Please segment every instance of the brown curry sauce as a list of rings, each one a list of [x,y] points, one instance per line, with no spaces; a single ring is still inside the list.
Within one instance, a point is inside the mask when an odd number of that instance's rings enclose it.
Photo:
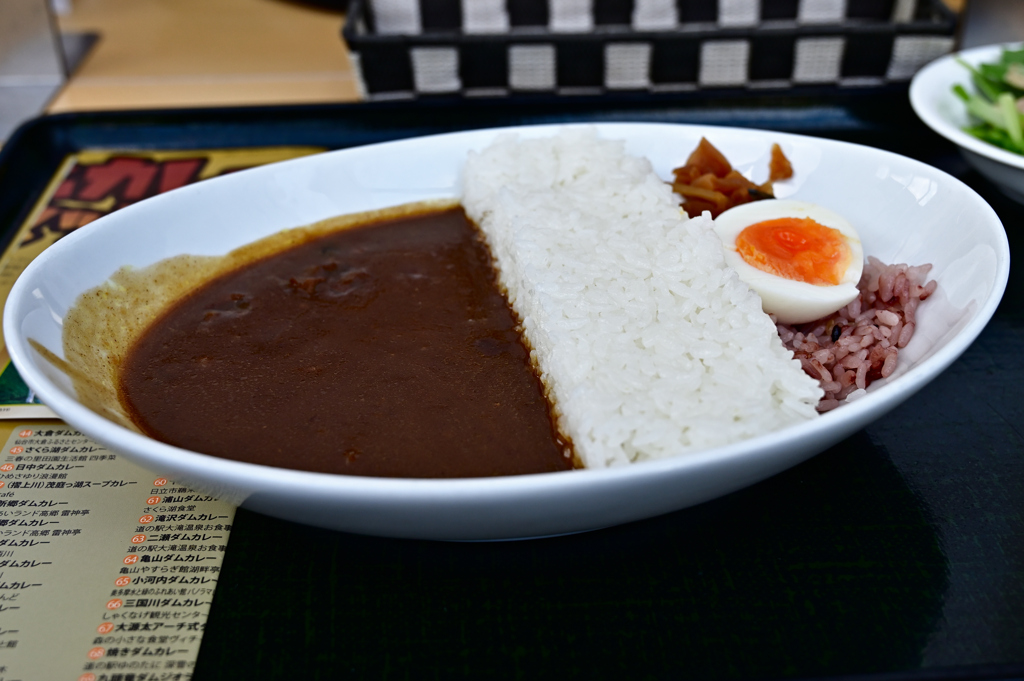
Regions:
[[[320,472],[376,476],[432,478],[490,476],[548,472],[573,468],[572,448],[557,432],[550,407],[518,329],[517,319],[498,286],[491,256],[478,231],[459,207],[374,222],[328,233],[215,278],[173,305],[135,340],[119,367],[117,388],[121,402],[137,426],[156,439],[198,452],[253,463]]]

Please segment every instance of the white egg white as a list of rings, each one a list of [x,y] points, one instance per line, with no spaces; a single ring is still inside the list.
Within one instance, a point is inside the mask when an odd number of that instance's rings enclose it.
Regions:
[[[863,249],[857,232],[847,220],[833,211],[811,203],[793,200],[763,200],[740,205],[725,211],[715,219],[714,228],[724,244],[727,264],[736,270],[742,280],[761,297],[763,311],[775,315],[779,322],[793,324],[808,322],[824,317],[842,308],[858,296],[857,285],[861,277],[864,263]],[[787,279],[758,269],[744,261],[737,251],[736,238],[746,227],[764,221],[785,217],[808,218],[842,233],[851,251],[851,260],[845,273],[838,285],[818,285]]]

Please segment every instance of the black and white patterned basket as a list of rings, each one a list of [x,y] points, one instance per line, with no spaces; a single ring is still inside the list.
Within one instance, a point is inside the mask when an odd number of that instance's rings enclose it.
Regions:
[[[365,97],[372,99],[408,98],[420,96],[503,96],[536,93],[568,95],[625,92],[681,92],[715,88],[780,90],[804,86],[875,87],[907,82],[918,68],[953,49],[957,17],[939,0],[353,0],[343,34],[357,67]]]

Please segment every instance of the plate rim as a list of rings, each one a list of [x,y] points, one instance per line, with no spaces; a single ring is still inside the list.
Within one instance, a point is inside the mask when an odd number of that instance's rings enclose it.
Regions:
[[[219,471],[226,466],[228,477],[281,490],[295,483],[318,491],[368,499],[387,493],[429,501],[453,496],[475,497],[482,493],[514,498],[530,490],[545,494],[573,485],[639,482],[669,474],[686,475],[687,471],[759,456],[763,451],[790,441],[797,430],[799,439],[819,438],[837,427],[859,428],[919,390],[949,366],[974,342],[994,313],[1008,282],[1010,251],[1004,228],[998,231],[997,268],[992,294],[954,339],[891,384],[881,386],[872,395],[807,422],[723,446],[627,466],[515,476],[448,479],[375,478],[293,470],[229,460],[164,444],[120,426],[89,410],[31,369],[22,377],[66,422],[119,452],[127,450],[136,462],[135,445],[147,445],[144,467],[191,461],[188,467]],[[216,181],[225,181],[276,166],[306,162],[313,156],[285,161],[188,186],[138,203],[98,220],[58,241],[33,261],[13,285],[3,317],[5,339],[14,365],[32,367],[31,353],[18,330],[32,279],[53,259],[98,229],[128,219],[160,198],[202,187],[208,192]],[[471,135],[490,137],[505,132],[558,130],[567,127],[590,127],[611,132],[630,127],[667,127],[748,135],[755,137],[790,138],[907,161],[943,176],[977,196],[975,191],[958,179],[920,161],[888,151],[842,141],[761,129],[692,124],[622,122],[564,123],[501,127],[452,132],[367,145],[326,153],[340,155],[386,145],[406,144],[427,139]],[[991,207],[978,197],[997,225],[1003,225]],[[115,435],[97,434],[96,426]]]

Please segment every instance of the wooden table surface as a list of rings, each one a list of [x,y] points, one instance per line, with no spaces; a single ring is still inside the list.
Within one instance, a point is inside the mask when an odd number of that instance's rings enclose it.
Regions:
[[[58,18],[62,32],[96,32],[101,38],[47,110],[53,112],[95,110],[265,104],[343,102],[359,100],[358,84],[340,32],[345,17],[341,12],[280,0],[73,0],[71,12]]]

